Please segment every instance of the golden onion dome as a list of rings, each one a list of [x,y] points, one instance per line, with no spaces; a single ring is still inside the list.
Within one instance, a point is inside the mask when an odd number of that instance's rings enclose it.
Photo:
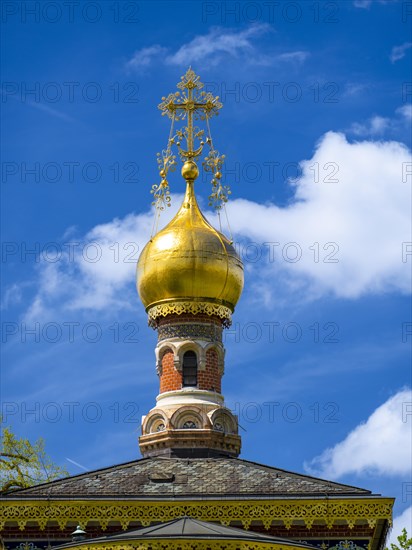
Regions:
[[[144,306],[152,319],[171,313],[194,313],[203,312],[210,315],[214,314],[227,319],[231,317],[225,311],[233,312],[234,308],[240,297],[243,287],[243,265],[235,249],[227,238],[210,225],[199,209],[194,192],[194,181],[198,174],[197,165],[192,161],[187,161],[182,168],[182,175],[187,181],[186,193],[182,204],[178,212],[165,228],[156,234],[147,244],[140,255],[137,266],[137,289]]]

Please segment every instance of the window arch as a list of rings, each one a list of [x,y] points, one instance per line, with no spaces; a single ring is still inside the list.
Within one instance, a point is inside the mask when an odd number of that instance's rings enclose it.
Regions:
[[[197,386],[197,372],[198,368],[197,361],[197,357],[195,352],[190,350],[185,352],[183,356],[182,369],[182,386]]]

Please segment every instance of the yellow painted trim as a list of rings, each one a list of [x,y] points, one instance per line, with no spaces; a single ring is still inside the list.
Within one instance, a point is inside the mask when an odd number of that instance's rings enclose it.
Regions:
[[[68,500],[3,500],[0,504],[0,529],[4,529],[6,522],[14,521],[18,523],[20,529],[24,531],[27,521],[36,521],[42,531],[50,520],[57,521],[61,530],[70,522],[79,522],[84,529],[89,521],[98,521],[104,531],[107,527],[110,521],[118,521],[124,530],[128,529],[130,522],[139,521],[145,527],[154,522],[164,522],[184,516],[188,516],[205,521],[219,521],[224,525],[228,525],[233,521],[240,521],[246,530],[254,519],[262,522],[267,530],[274,520],[281,520],[286,527],[290,528],[294,520],[303,520],[307,528],[311,528],[315,520],[321,520],[330,528],[338,521],[345,521],[351,529],[357,520],[366,520],[372,529],[378,520],[392,520],[392,509],[394,498],[356,498],[261,500],[179,500],[175,501],[133,500],[82,500],[78,499]]]
[[[213,549],[237,550],[241,549],[254,550],[274,549],[279,550],[302,550],[302,547],[291,545],[284,545],[276,543],[254,541],[232,540],[200,540],[196,538],[191,540],[183,539],[153,539],[122,541],[104,541],[70,546],[70,550],[163,550],[167,549],[186,550],[206,550]]]

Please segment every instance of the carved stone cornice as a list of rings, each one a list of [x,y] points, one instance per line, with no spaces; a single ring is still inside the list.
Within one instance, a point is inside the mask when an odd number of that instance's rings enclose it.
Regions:
[[[208,429],[170,429],[153,433],[146,434],[139,437],[139,445],[141,453],[145,456],[155,456],[161,454],[162,450],[178,450],[189,449],[196,457],[196,451],[201,452],[205,449],[212,449],[216,452],[220,452],[226,455],[238,457],[241,447],[241,438],[238,434],[223,433],[214,430],[212,426]]]

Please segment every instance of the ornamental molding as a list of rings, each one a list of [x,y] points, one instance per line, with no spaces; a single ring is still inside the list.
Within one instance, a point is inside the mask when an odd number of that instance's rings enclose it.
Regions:
[[[156,320],[161,317],[165,317],[172,314],[176,315],[189,314],[205,314],[209,316],[216,316],[222,320],[222,325],[226,328],[231,325],[231,317],[232,311],[226,306],[209,302],[195,301],[189,301],[185,302],[170,302],[168,303],[155,305],[147,309],[149,326],[156,328],[157,326]]]
[[[184,340],[191,339],[202,340],[210,342],[222,343],[222,326],[217,324],[211,320],[210,322],[205,321],[201,322],[180,322],[175,320],[167,324],[162,324],[157,327],[159,344],[164,340],[181,339]]]
[[[158,539],[135,540],[131,540],[126,543],[122,541],[114,542],[103,541],[86,544],[70,545],[70,550],[166,550],[170,549],[183,550],[240,550],[262,550],[266,549],[289,550],[302,550],[302,546],[286,545],[271,542],[247,541],[240,538],[237,540],[199,540],[175,539],[160,540]]]
[[[28,522],[36,522],[41,530],[45,529],[49,521],[57,522],[62,531],[68,524],[79,522],[84,529],[90,521],[97,521],[104,531],[111,521],[119,522],[123,530],[128,529],[131,522],[139,522],[145,527],[154,522],[164,522],[185,516],[204,521],[219,521],[226,526],[235,521],[240,521],[244,529],[249,529],[252,521],[261,521],[266,529],[269,529],[273,521],[282,521],[286,528],[290,528],[294,521],[302,521],[309,530],[315,522],[321,522],[331,529],[336,522],[344,522],[352,529],[358,520],[367,521],[370,528],[374,528],[378,520],[387,520],[391,525],[393,499],[383,498],[358,498],[352,499],[289,499],[280,501],[266,499],[238,501],[218,500],[187,501],[145,500],[53,500],[13,501],[3,500],[0,504],[0,530],[9,522],[17,522],[19,529],[24,530]]]
[[[202,421],[201,415],[197,415],[191,406],[190,408],[183,411],[178,410],[175,412],[179,414],[177,427],[160,431],[153,433],[144,433],[139,438],[139,446],[141,453],[144,457],[162,455],[166,449],[181,449],[202,450],[207,449],[211,451],[217,451],[226,455],[235,456],[239,455],[241,447],[241,439],[239,435],[216,430],[211,424],[206,415],[206,420],[209,424],[209,428],[198,428]],[[183,514],[193,517],[191,512]],[[216,520],[209,516],[209,521],[216,521]],[[175,519],[175,516],[171,516],[170,519]],[[172,425],[173,417],[169,424]],[[184,425],[187,421],[190,425]]]

